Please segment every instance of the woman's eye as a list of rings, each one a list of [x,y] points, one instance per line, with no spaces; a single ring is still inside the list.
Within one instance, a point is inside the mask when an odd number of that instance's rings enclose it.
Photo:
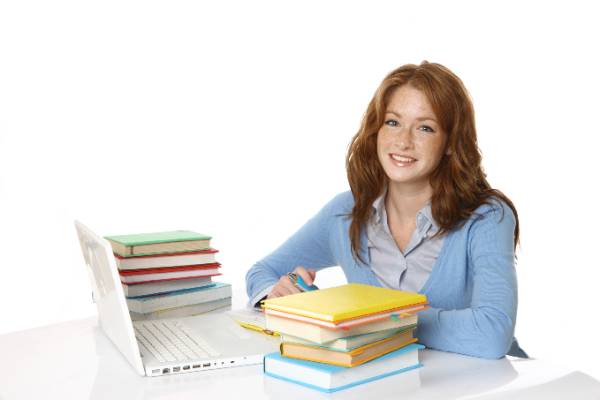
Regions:
[[[389,126],[394,127],[398,126],[398,122],[394,120],[387,120],[386,119],[385,124]]]
[[[420,129],[426,132],[434,132],[433,128],[429,127],[431,126],[424,125],[420,127]]]

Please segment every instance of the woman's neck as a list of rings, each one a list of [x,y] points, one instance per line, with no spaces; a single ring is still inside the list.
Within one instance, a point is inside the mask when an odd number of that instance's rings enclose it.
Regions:
[[[433,190],[429,184],[418,186],[407,187],[406,185],[397,185],[390,181],[385,201],[387,215],[402,224],[414,224],[416,215],[431,199]]]

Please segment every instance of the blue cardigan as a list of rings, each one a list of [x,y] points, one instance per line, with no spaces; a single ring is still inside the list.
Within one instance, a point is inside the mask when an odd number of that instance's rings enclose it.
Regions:
[[[514,237],[515,219],[511,209],[502,202],[494,201],[492,205],[481,205],[463,226],[448,233],[430,276],[420,291],[427,296],[431,308],[419,313],[418,329],[416,335],[421,343],[430,348],[485,358],[499,358],[505,356],[513,344],[517,309],[517,284],[514,263]],[[341,266],[348,281],[382,286],[370,268],[366,234],[363,229],[361,240],[361,256],[368,264],[362,264],[353,258],[349,236],[350,214],[354,204],[352,192],[344,192],[335,197],[293,235],[272,253],[254,265],[246,274],[247,292],[250,298],[277,282],[279,278],[299,266],[318,270],[337,265]]]

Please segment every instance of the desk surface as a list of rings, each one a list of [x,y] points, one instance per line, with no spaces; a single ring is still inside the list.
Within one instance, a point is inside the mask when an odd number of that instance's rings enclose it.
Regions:
[[[99,328],[95,317],[87,318],[0,336],[0,400],[25,399],[164,399],[171,398],[195,400],[213,398],[230,399],[312,399],[316,398],[343,399],[393,399],[401,395],[403,399],[544,399],[600,399],[600,382],[580,372],[567,369],[539,360],[522,360],[514,359],[486,360],[429,350],[421,351],[420,357],[424,368],[373,382],[331,395],[327,395],[292,384],[265,377],[259,365],[152,378],[138,376]]]

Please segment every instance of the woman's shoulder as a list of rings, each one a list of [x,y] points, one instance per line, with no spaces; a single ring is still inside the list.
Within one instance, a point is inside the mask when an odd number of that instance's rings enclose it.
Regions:
[[[324,208],[329,211],[327,213],[333,216],[347,215],[351,213],[354,206],[354,199],[353,195],[351,191],[346,191],[340,193],[336,195],[328,202]]]
[[[483,224],[488,223],[497,224],[502,222],[514,225],[516,221],[516,219],[512,209],[507,203],[498,197],[492,196],[484,203],[479,206],[470,216],[469,221],[472,224]]]

